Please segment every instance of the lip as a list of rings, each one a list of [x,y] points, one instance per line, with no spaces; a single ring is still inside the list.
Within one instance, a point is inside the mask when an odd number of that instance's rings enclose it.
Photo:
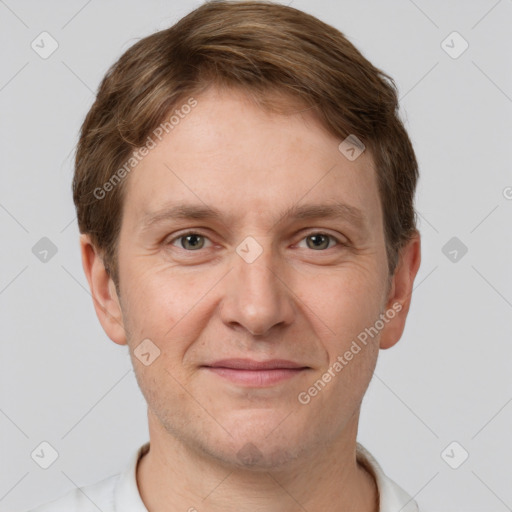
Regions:
[[[282,382],[302,373],[310,367],[308,367],[288,360],[277,359],[262,361],[257,361],[249,359],[223,359],[202,367],[209,371],[236,384],[254,387],[264,387],[273,385]]]
[[[285,369],[293,369],[306,368],[306,366],[292,361],[281,359],[275,359],[263,361],[258,361],[250,359],[236,358],[225,359],[214,362],[204,366],[216,368],[226,368],[242,370],[262,370]]]

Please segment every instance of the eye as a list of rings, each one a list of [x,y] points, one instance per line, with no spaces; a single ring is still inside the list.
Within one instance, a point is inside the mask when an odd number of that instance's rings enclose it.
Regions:
[[[336,238],[331,235],[325,233],[318,232],[314,233],[311,233],[301,240],[306,240],[306,247],[315,250],[322,250],[326,249],[331,248],[330,241],[334,240],[336,245],[340,245],[340,242]]]
[[[189,232],[182,234],[169,241],[169,245],[175,246],[190,252],[197,251],[206,247],[206,243],[211,242],[206,236],[196,232]],[[305,247],[300,245],[305,239],[307,248],[317,251],[322,251],[337,245],[346,245],[333,236],[326,233],[319,232],[315,232],[308,235],[302,239],[298,246]]]
[[[193,232],[189,232],[181,235],[175,238],[168,243],[175,246],[176,241],[180,244],[177,246],[188,251],[195,251],[201,249],[205,246],[205,242],[208,238],[198,233]]]

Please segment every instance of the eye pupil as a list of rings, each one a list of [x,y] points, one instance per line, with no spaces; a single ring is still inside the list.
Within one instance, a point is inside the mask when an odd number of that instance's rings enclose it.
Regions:
[[[190,248],[194,249],[201,248],[204,243],[204,238],[200,235],[195,234],[192,234],[182,237],[182,247],[185,249],[190,249]],[[199,239],[199,244],[198,242]],[[186,245],[189,244],[188,246]]]
[[[327,248],[329,244],[329,240],[328,236],[321,234],[314,234],[316,235],[311,235],[308,237],[308,241],[311,240],[313,241],[313,246],[310,246],[309,241],[307,245],[314,249],[323,248]]]

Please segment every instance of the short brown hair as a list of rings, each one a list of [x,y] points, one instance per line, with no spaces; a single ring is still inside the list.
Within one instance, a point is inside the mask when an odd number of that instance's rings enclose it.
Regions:
[[[394,274],[400,250],[417,229],[413,203],[418,173],[417,161],[409,138],[400,118],[396,86],[390,77],[372,65],[338,30],[299,10],[271,2],[253,1],[211,1],[200,6],[171,27],[144,38],[127,50],[109,70],[100,85],[96,99],[82,125],[76,156],[73,194],[80,232],[90,234],[92,242],[103,256],[105,266],[118,286],[117,248],[122,216],[125,180],[121,180],[99,199],[96,191],[108,182],[152,132],[180,102],[212,85],[241,88],[267,106],[271,92],[281,92],[307,106],[317,115],[327,129],[342,140],[351,134],[356,135],[371,153],[375,167],[382,206],[389,272]]]

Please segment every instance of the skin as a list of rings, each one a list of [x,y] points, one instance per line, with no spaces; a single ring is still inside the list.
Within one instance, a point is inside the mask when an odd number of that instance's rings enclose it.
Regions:
[[[128,178],[119,243],[120,298],[87,234],[81,236],[82,261],[99,319],[108,337],[120,345],[128,344],[138,383],[148,403],[150,450],[137,467],[137,480],[142,499],[150,512],[196,509],[200,511],[268,511],[275,512],[335,510],[378,511],[378,497],[374,478],[356,461],[356,438],[361,402],[371,378],[379,351],[393,346],[403,333],[414,280],[420,264],[420,239],[417,233],[401,252],[399,265],[393,276],[388,275],[382,211],[372,159],[368,151],[351,162],[337,149],[341,140],[326,131],[312,113],[305,111],[282,115],[262,110],[241,91],[209,89],[196,97],[198,104],[138,165]],[[281,383],[262,388],[244,387],[221,378],[200,366],[229,356],[262,360],[280,358],[298,362],[309,369]],[[398,302],[402,310],[306,405],[299,403],[298,394],[307,390],[349,349],[354,338]],[[306,219],[283,218],[283,211],[295,205],[345,203],[360,209],[366,221],[359,228],[343,217]],[[140,226],[144,215],[181,202],[219,208],[224,219],[168,219],[143,231]],[[133,350],[147,337],[160,349],[160,356],[146,367],[134,355]],[[249,264],[235,250],[248,235],[255,239],[263,251],[259,257]],[[203,236],[187,246],[187,229]],[[240,458],[240,450],[254,454],[251,460]],[[335,237],[315,239],[320,233]]]

